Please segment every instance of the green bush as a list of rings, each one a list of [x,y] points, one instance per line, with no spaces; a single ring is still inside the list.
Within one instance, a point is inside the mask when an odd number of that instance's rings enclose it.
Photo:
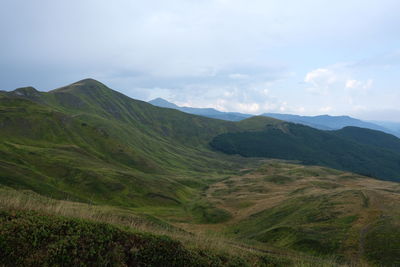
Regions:
[[[239,258],[230,259],[224,255],[217,255],[211,252],[186,249],[179,241],[173,240],[165,236],[156,236],[148,234],[129,232],[107,224],[47,215],[43,215],[33,212],[19,212],[0,211],[0,265],[11,266],[145,266],[243,266],[247,263]]]

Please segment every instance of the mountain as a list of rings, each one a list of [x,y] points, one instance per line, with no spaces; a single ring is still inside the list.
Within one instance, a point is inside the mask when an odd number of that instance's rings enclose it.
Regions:
[[[247,157],[259,157],[276,158],[288,160],[299,160],[304,164],[326,166],[337,169],[349,171],[373,177],[400,182],[400,141],[397,137],[376,131],[361,128],[347,127],[341,130],[332,132],[319,130],[299,124],[288,123],[276,125],[266,124],[262,117],[255,117],[239,122],[243,124],[249,119],[253,124],[261,120],[260,127],[245,131],[224,133],[214,138],[210,144],[213,148],[228,154],[237,154]]]
[[[332,131],[332,133],[343,138],[345,138],[354,142],[360,143],[366,145],[379,147],[388,150],[390,150],[396,153],[400,153],[400,139],[396,136],[379,131],[368,129],[356,127],[344,127],[342,130]]]
[[[0,265],[61,265],[66,262],[72,265],[108,264],[112,262],[122,265],[170,265],[229,266],[335,266],[346,264],[390,266],[399,264],[400,184],[359,175],[364,174],[382,179],[398,181],[399,167],[399,142],[396,137],[377,131],[351,127],[335,131],[325,131],[264,116],[254,117],[235,122],[207,118],[168,108],[162,108],[130,98],[93,79],[87,79],[47,92],[41,92],[30,86],[0,93]]]
[[[399,122],[383,121],[371,121],[371,123],[373,123],[391,131],[391,132],[395,133],[396,136],[400,136],[400,124]]]
[[[200,108],[184,107],[180,107],[161,98],[157,98],[150,101],[149,102],[150,104],[161,107],[175,109],[179,110],[186,113],[198,115],[216,119],[231,121],[239,121],[252,116],[252,115],[233,112],[223,112],[216,110],[212,108]]]
[[[208,143],[216,134],[238,128],[233,123],[196,116],[169,109],[162,109],[141,101],[134,100],[117,92],[94,80],[86,79],[70,85],[47,92],[40,92],[32,88],[22,88],[9,92],[0,94],[0,183],[14,188],[29,189],[39,193],[57,198],[129,206],[163,203],[175,205],[189,197],[195,186],[204,186],[204,181],[196,179],[189,173],[222,172],[234,168],[234,163],[208,150]]]
[[[166,108],[177,109],[179,110],[180,107],[170,102],[161,98],[157,98],[147,102],[155,106]]]
[[[287,114],[271,113],[264,113],[262,115],[290,122],[297,123],[309,126],[317,129],[326,130],[336,130],[341,129],[347,126],[352,126],[371,129],[385,132],[391,134],[397,135],[396,131],[389,130],[389,129],[374,123],[367,122],[347,116],[331,116],[327,115],[311,116],[303,116]]]
[[[265,117],[254,117],[236,122],[224,121],[188,114],[172,109],[159,108],[142,101],[132,99],[92,79],[86,79],[48,92],[40,92],[31,87],[21,88],[0,95],[1,108],[0,113],[0,155],[0,183],[13,187],[31,189],[41,194],[90,202],[111,203],[122,205],[137,205],[141,203],[163,203],[176,204],[189,198],[194,186],[204,186],[204,181],[193,178],[193,173],[221,173],[240,168],[239,163],[210,150],[209,143],[225,152],[247,156],[262,156],[302,160],[307,164],[319,164],[390,180],[398,179],[397,152],[383,150],[374,143],[375,133],[365,132],[365,136],[373,136],[361,143],[321,131]],[[234,149],[219,145],[225,134],[238,136],[257,135],[258,142]],[[269,131],[262,131],[266,126]],[[267,149],[268,153],[260,152]]]
[[[327,115],[311,116],[304,116],[288,114],[272,113],[264,113],[259,116],[263,116],[275,118],[284,121],[306,125],[321,130],[337,130],[349,126],[364,128],[380,131],[400,137],[400,124],[384,122],[367,122],[347,116],[331,116]],[[251,117],[254,115],[232,112],[223,112],[210,108],[203,108],[181,107],[166,100],[161,98],[157,98],[148,102],[155,106],[179,110],[186,113],[198,115],[206,117],[230,121],[240,121]]]

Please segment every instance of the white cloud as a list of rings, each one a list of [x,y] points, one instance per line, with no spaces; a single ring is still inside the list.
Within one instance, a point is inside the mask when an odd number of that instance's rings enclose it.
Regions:
[[[237,110],[241,112],[255,114],[253,113],[258,113],[260,110],[260,105],[257,103],[238,103],[237,106]]]
[[[308,83],[312,86],[306,89],[308,91],[313,93],[326,94],[332,85],[338,80],[337,76],[332,70],[325,68],[319,68],[317,69],[312,71],[306,74],[305,79],[304,77],[304,82]]]
[[[348,88],[352,89],[357,88],[362,84],[360,81],[354,80],[348,80],[346,83],[345,87]]]
[[[345,86],[346,88],[351,89],[362,89],[366,90],[372,87],[373,83],[373,81],[372,79],[368,79],[366,82],[353,79],[350,79],[346,81]]]
[[[300,114],[304,114],[306,112],[306,108],[301,106],[302,107],[297,107],[295,110],[296,113]]]
[[[373,79],[362,80],[353,77],[356,75],[351,63],[339,63],[333,65],[322,68],[315,69],[309,72],[305,75],[304,82],[311,86],[305,89],[309,92],[323,95],[327,95],[334,92],[342,92],[344,95],[350,93],[345,91],[342,89],[348,89],[351,91],[357,91],[361,92],[370,89],[373,85]]]
[[[367,109],[365,106],[361,105],[356,105],[352,107],[353,109],[353,111],[359,112],[366,111]]]
[[[318,84],[321,82],[328,83],[333,83],[336,81],[336,77],[334,73],[331,70],[323,68],[320,68],[307,73],[304,81],[307,82],[312,83],[317,85]]]
[[[246,74],[234,73],[236,74],[232,74],[228,75],[229,78],[234,79],[248,79],[250,76]]]
[[[326,106],[319,109],[319,111],[323,113],[327,113],[332,111],[334,109],[330,106]]]

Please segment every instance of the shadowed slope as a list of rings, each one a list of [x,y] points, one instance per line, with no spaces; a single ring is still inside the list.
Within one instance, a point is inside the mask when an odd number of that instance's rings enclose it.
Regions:
[[[400,155],[393,144],[400,145],[399,138],[371,130],[358,128],[356,134],[348,133],[351,128],[336,132],[323,131],[299,124],[285,123],[277,123],[271,119],[265,119],[261,117],[255,117],[239,122],[248,131],[224,133],[214,138],[210,144],[214,148],[228,154],[238,154],[247,157],[263,157],[302,161],[305,164],[310,164],[326,166],[333,168],[350,171],[365,175],[387,180],[400,181]]]

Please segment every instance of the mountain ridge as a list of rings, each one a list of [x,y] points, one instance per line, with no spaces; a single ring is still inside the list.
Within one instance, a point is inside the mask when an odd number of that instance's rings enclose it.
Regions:
[[[167,110],[155,107],[145,102],[132,99],[96,81],[88,79],[48,92],[41,92],[36,96],[15,94],[15,91],[0,94],[0,126],[1,168],[0,183],[20,188],[31,189],[42,194],[52,194],[58,198],[67,197],[81,201],[106,202],[121,205],[137,205],[141,203],[159,203],[163,201],[170,204],[184,201],[193,189],[186,185],[200,186],[205,182],[191,178],[184,178],[187,173],[215,172],[231,168],[234,164],[208,150],[208,143],[215,134],[237,128],[234,124],[192,115],[173,110]],[[71,172],[76,174],[76,183],[71,183]],[[156,185],[156,180],[165,185],[159,189]],[[149,195],[158,197],[159,201],[149,199]],[[108,186],[116,189],[105,193]],[[138,188],[133,181],[144,186]],[[56,186],[53,181],[58,181]]]
[[[181,107],[164,99],[160,98],[157,98],[147,102],[153,105],[166,108],[170,108],[179,110],[186,113],[198,115],[207,117],[217,119],[232,121],[239,121],[246,118],[253,116],[253,115],[246,114],[235,112],[222,112],[217,110],[213,108],[201,108],[185,107]]]
[[[395,134],[387,129],[383,127],[373,123],[367,122],[357,119],[351,117],[346,115],[340,116],[321,115],[315,116],[304,116],[288,114],[270,113],[264,113],[263,115],[291,122],[304,124],[318,129],[325,130],[338,130],[343,128],[347,126],[353,126],[362,128],[366,128],[376,130],[387,132],[391,134]]]
[[[388,125],[382,122],[370,122],[357,119],[346,115],[340,116],[323,115],[311,116],[303,116],[290,114],[272,113],[264,113],[259,115],[255,115],[232,112],[224,112],[208,108],[201,108],[181,107],[162,98],[156,98],[148,102],[152,104],[161,107],[166,107],[179,110],[187,113],[225,120],[234,121],[239,121],[254,116],[263,116],[275,118],[281,120],[305,125],[322,130],[338,130],[348,126],[353,126],[381,131],[400,137],[400,126],[385,127]]]
[[[246,157],[255,157],[276,158],[286,160],[297,160],[307,165],[314,165],[325,166],[336,169],[349,171],[376,178],[392,181],[400,181],[400,139],[392,135],[368,129],[353,127],[348,127],[335,131],[323,131],[304,125],[285,122],[284,124],[267,124],[263,122],[254,128],[247,127],[245,131],[224,133],[215,137],[210,143],[213,148],[228,154],[237,154]],[[257,121],[263,120],[261,116],[244,120],[239,123],[244,123],[248,120],[253,120],[252,125],[257,125]]]

